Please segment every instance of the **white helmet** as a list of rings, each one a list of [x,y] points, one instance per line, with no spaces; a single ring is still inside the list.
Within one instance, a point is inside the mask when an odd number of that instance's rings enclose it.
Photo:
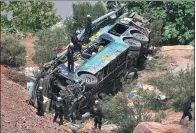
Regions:
[[[44,88],[41,86],[37,89],[42,90]]]
[[[74,45],[71,41],[69,45],[69,46],[73,47]]]
[[[60,101],[62,98],[61,97],[57,97],[57,101]]]
[[[88,18],[90,18],[92,16],[88,14],[87,17]]]
[[[100,102],[97,100],[95,100],[95,104],[98,104]]]
[[[96,53],[97,52],[92,52],[92,55],[95,55]]]
[[[76,34],[80,34],[80,31],[78,30],[77,29]]]

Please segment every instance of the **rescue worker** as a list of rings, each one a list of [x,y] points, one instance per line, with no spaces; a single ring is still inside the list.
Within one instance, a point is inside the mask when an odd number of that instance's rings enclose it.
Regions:
[[[99,105],[99,101],[97,100],[96,99],[95,104],[93,108],[92,113],[94,116],[94,126],[96,130],[98,124],[98,127],[101,131],[102,119],[103,115],[102,114],[102,110],[100,106]]]
[[[61,97],[57,97],[57,100],[55,106],[55,115],[53,121],[53,123],[57,121],[56,120],[59,116],[60,120],[59,125],[63,125],[63,102]]]
[[[89,39],[91,35],[92,23],[91,15],[87,15],[87,18],[85,24],[85,32],[84,36],[85,34],[85,38],[84,42],[87,43],[89,42]]]
[[[189,121],[192,120],[192,116],[190,111],[192,111],[191,105],[193,101],[194,103],[195,101],[195,96],[192,96],[184,103],[183,108],[183,114],[181,120],[180,121],[181,123],[183,119],[187,116],[189,117]]]
[[[78,38],[77,36],[81,33],[80,32],[78,29],[71,37],[71,42],[72,42],[74,46],[74,50],[76,50],[80,52],[81,55],[82,53],[81,51],[82,47],[82,43]]]
[[[96,55],[96,53],[94,52],[92,52],[92,56]]]
[[[43,89],[44,88],[40,86],[37,91],[37,113],[36,114],[40,116],[43,116],[44,114],[43,103],[44,99],[42,91]]]
[[[69,72],[74,72],[74,56],[73,58],[74,51],[74,47],[73,43],[70,43],[68,49],[67,56],[68,64],[68,68]]]

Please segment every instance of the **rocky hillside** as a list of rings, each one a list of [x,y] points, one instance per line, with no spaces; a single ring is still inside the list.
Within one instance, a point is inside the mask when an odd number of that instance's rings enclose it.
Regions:
[[[64,131],[62,130],[56,125],[52,123],[52,116],[50,115],[45,115],[44,117],[40,117],[36,115],[36,109],[31,106],[27,104],[26,100],[27,100],[29,95],[28,91],[24,89],[24,87],[14,82],[9,80],[4,74],[1,74],[1,125],[1,132],[6,133],[64,133]]]

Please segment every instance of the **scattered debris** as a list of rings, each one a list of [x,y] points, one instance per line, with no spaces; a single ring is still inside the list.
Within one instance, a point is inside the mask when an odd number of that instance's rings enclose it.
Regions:
[[[24,71],[24,74],[28,77],[32,78],[36,76],[35,75],[39,73],[40,72],[39,67],[26,67]]]
[[[137,92],[132,92],[128,95],[128,99],[130,99],[135,96],[135,93]]]
[[[31,94],[33,90],[33,85],[35,84],[31,81],[29,82],[27,82],[27,89],[29,92],[29,94]]]
[[[7,89],[11,87],[8,85],[3,86]]]

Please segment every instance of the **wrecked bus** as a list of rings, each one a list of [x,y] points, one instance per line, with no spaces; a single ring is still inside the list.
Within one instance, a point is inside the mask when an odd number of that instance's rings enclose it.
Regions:
[[[36,106],[36,91],[39,86],[43,86],[43,93],[46,99],[47,98],[45,106],[45,111],[52,111],[55,102],[57,97],[60,96],[62,97],[64,104],[64,118],[68,120],[71,116],[76,119],[80,119],[84,113],[90,110],[94,103],[95,98],[94,96],[100,93],[113,93],[119,91],[121,87],[121,79],[125,80],[129,77],[137,76],[137,71],[136,67],[138,59],[141,55],[145,55],[148,48],[150,30],[145,27],[149,24],[138,19],[134,19],[133,13],[131,17],[124,17],[116,20],[114,24],[110,24],[100,29],[91,37],[91,41],[82,51],[82,55],[74,54],[74,73],[68,72],[67,62],[66,55],[66,50],[59,54],[58,54],[56,58],[46,65],[37,77],[34,83],[33,90],[30,96],[29,100],[30,104]],[[82,32],[79,37],[81,40],[84,32]]]

